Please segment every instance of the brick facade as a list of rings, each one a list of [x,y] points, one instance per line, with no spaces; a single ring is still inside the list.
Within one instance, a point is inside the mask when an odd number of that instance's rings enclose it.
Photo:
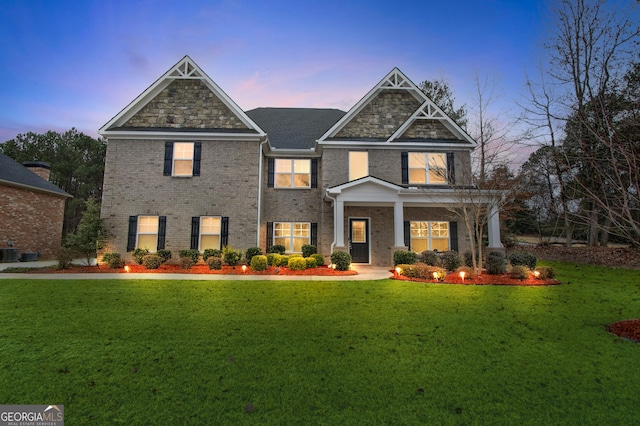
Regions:
[[[64,214],[65,197],[58,196],[33,190],[14,187],[0,184],[0,246],[4,247],[11,240],[19,253],[28,252],[39,252],[42,258],[55,258],[61,246]]]

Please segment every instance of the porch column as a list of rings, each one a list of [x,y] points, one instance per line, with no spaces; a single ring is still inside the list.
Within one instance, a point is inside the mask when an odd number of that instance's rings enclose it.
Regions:
[[[404,238],[404,227],[403,206],[403,202],[395,202],[394,207],[394,247],[405,247],[406,249]]]
[[[488,205],[489,214],[488,215],[488,248],[503,248],[500,238],[500,230],[499,213],[498,209],[496,205]]]
[[[334,204],[334,227],[336,247],[345,247],[344,240],[344,202],[342,201],[336,200]]]

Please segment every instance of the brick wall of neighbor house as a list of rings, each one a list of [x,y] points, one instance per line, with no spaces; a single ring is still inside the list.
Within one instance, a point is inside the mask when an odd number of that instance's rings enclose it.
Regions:
[[[124,127],[182,128],[215,128],[248,129],[227,106],[222,103],[200,80],[184,79],[176,79],[130,119],[125,123]]]
[[[0,185],[0,242],[0,247],[5,247],[8,241],[12,241],[19,252],[40,252],[43,258],[55,258],[61,245],[65,198],[35,191]]]
[[[240,142],[202,141],[201,176],[193,177],[179,177],[163,176],[164,152],[164,141],[150,140],[125,140],[109,139],[107,151],[101,215],[105,220],[110,239],[109,245],[102,252],[115,251],[125,255],[127,240],[129,215],[155,215],[167,217],[166,248],[176,255],[177,251],[190,248],[191,217],[195,216],[216,215],[229,217],[229,245],[237,249],[245,249],[256,245],[258,170],[258,142]]]
[[[420,105],[421,103],[407,91],[403,90],[385,90],[375,98],[348,124],[336,135],[336,138],[381,138],[388,139],[411,115]]]

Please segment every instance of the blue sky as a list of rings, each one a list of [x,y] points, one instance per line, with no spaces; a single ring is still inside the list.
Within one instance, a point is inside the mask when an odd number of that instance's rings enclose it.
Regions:
[[[534,74],[540,60],[546,10],[543,1],[520,0],[398,1],[307,1],[303,0],[271,1],[203,1],[193,0],[171,1],[36,1],[4,0],[0,13],[0,143],[25,132],[64,131],[74,127],[95,138],[98,129],[186,54],[190,56],[242,109],[269,106],[350,108],[396,65],[417,84],[425,79],[446,78],[460,103],[472,101],[475,73],[497,77],[504,107],[511,110],[523,89],[525,71]]]

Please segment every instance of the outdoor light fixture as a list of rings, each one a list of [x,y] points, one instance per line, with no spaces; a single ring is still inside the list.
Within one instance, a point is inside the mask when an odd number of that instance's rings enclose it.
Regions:
[[[533,274],[537,280],[540,276],[540,271],[536,270],[533,273]]]
[[[129,265],[125,265],[124,268],[125,272],[128,272],[126,273],[130,272],[130,268]]]
[[[436,280],[438,279],[438,272],[434,271],[432,275],[433,275],[433,279]]]
[[[243,273],[246,273],[247,267],[247,265],[242,265],[242,269]]]
[[[464,283],[464,279],[466,274],[464,271],[461,271],[459,274],[460,278],[461,278],[463,283]]]
[[[402,271],[403,270],[399,267],[396,267],[395,270],[395,272],[397,276],[401,275]]]

